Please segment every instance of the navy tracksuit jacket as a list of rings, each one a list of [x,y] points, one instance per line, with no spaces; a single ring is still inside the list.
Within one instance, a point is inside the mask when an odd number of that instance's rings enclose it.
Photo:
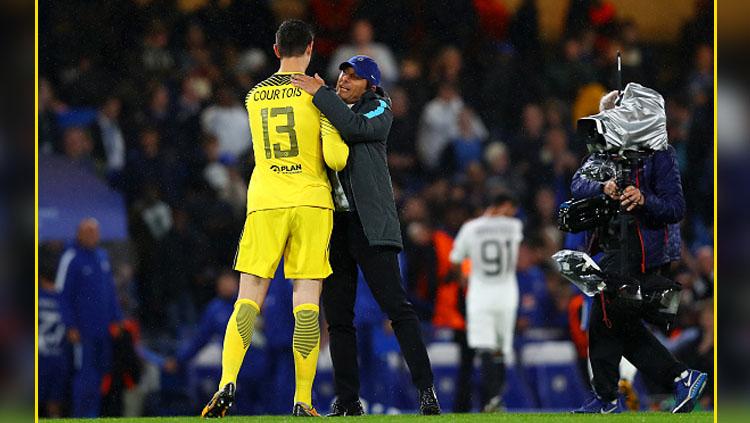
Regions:
[[[77,328],[81,335],[81,342],[73,347],[73,360],[74,372],[72,392],[73,407],[72,411],[73,417],[98,417],[100,412],[102,376],[111,368],[112,343],[108,328],[110,323],[122,321],[122,315],[117,296],[108,255],[103,248],[87,249],[75,243],[63,253],[61,258],[55,282],[56,288],[65,304],[62,315],[66,328]]]

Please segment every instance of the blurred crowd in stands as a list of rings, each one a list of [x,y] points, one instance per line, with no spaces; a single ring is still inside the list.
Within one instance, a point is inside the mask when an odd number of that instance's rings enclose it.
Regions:
[[[451,242],[462,223],[478,214],[491,194],[510,190],[520,198],[526,231],[518,262],[520,300],[517,333],[518,339],[572,340],[585,357],[585,335],[579,331],[581,295],[550,266],[549,257],[565,245],[585,247],[556,228],[557,205],[570,198],[570,179],[586,154],[585,145],[574,138],[575,120],[598,111],[600,97],[615,87],[615,52],[622,51],[624,79],[657,89],[666,99],[669,139],[678,154],[689,215],[682,224],[684,258],[674,266],[674,278],[684,286],[679,325],[663,337],[692,369],[713,370],[713,48],[712,3],[698,0],[694,17],[685,22],[678,42],[667,45],[642,41],[636,21],[621,19],[612,2],[592,0],[571,1],[560,40],[544,42],[535,1],[524,0],[513,14],[500,1],[250,0],[76,2],[47,2],[40,12],[39,154],[59,155],[99,176],[126,198],[130,239],[113,260],[115,283],[125,318],[139,323],[141,344],[169,356],[197,326],[200,314],[215,295],[215,283],[231,265],[245,213],[247,183],[253,167],[249,127],[243,100],[249,89],[275,71],[277,62],[271,50],[275,28],[285,18],[300,18],[315,24],[316,36],[310,74],[320,73],[330,85],[335,84],[339,63],[354,54],[366,54],[378,61],[394,115],[387,154],[405,242],[402,260],[409,294],[429,332],[464,330],[462,289],[457,281],[446,280]],[[64,243],[45,243],[42,254],[59,258]],[[174,361],[166,360],[168,370],[174,370]]]

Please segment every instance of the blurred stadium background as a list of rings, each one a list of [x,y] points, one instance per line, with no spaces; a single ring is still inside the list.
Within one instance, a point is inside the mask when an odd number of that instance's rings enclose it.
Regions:
[[[464,348],[463,296],[456,281],[445,281],[451,241],[461,224],[478,212],[488,195],[509,188],[521,197],[527,236],[520,252],[518,276],[521,295],[516,336],[516,359],[509,372],[504,402],[510,410],[565,410],[581,405],[589,386],[583,373],[587,340],[580,328],[583,296],[554,272],[548,257],[563,246],[580,246],[582,241],[556,229],[556,205],[569,198],[569,181],[586,151],[573,137],[575,119],[598,111],[599,97],[614,87],[614,52],[623,51],[624,79],[658,89],[666,98],[670,141],[678,152],[689,216],[683,221],[683,259],[674,266],[674,276],[684,287],[678,327],[661,335],[665,344],[690,366],[713,374],[713,1],[516,0],[396,1],[352,0],[126,0],[107,2],[39,1],[39,179],[40,281],[53,285],[65,249],[75,241],[77,224],[89,215],[99,220],[102,245],[109,256],[126,335],[118,335],[118,353],[105,369],[102,415],[195,415],[215,388],[220,372],[220,345],[214,337],[218,304],[231,295],[237,278],[228,272],[244,217],[246,186],[253,167],[247,118],[242,101],[249,88],[277,69],[271,48],[276,25],[287,18],[302,18],[316,27],[315,54],[308,73],[318,72],[333,85],[336,65],[352,54],[369,54],[380,64],[395,116],[389,140],[389,163],[406,245],[400,259],[408,292],[422,319],[436,376],[438,395],[445,411],[477,411],[477,383],[470,383],[473,402],[466,402],[467,388],[458,383],[458,367],[472,353]],[[241,374],[238,413],[288,414],[292,388],[290,285],[277,275],[264,311],[262,326]],[[394,337],[364,284],[360,284],[357,313],[363,381],[362,394],[372,413],[412,411],[417,404]],[[40,365],[72,362],[70,346],[45,352],[41,346],[63,338],[58,325],[40,327]],[[316,405],[325,412],[333,396],[330,358],[322,352],[315,387]],[[658,409],[671,394],[637,376],[642,409]],[[62,415],[71,413],[72,366],[53,366],[61,371]],[[703,397],[703,408],[712,408],[712,381]],[[80,301],[97,302],[82,291]],[[40,391],[51,380],[40,376]]]

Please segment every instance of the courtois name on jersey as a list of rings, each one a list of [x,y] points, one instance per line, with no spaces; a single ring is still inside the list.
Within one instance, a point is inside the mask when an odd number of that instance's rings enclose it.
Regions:
[[[252,92],[252,98],[254,101],[271,100],[278,100],[285,99],[293,97],[298,97],[302,95],[302,91],[300,88],[292,87],[288,87],[284,88],[280,88],[264,90],[256,90]]]

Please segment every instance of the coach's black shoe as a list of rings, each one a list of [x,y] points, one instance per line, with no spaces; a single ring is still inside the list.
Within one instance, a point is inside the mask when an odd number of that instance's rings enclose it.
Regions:
[[[365,414],[365,412],[362,403],[358,400],[348,403],[341,402],[337,400],[331,405],[331,412],[326,415],[326,417],[353,416],[361,416]]]
[[[297,402],[294,406],[292,416],[297,417],[321,417],[315,409],[311,406],[302,402]]]
[[[225,385],[223,389],[215,393],[210,401],[204,408],[201,414],[202,418],[221,418],[225,416],[227,412],[232,406],[234,402],[236,389],[234,383],[229,383]]]
[[[440,406],[437,398],[435,392],[434,387],[430,387],[428,388],[419,390],[420,410],[420,414],[425,415],[440,415],[441,413]]]

